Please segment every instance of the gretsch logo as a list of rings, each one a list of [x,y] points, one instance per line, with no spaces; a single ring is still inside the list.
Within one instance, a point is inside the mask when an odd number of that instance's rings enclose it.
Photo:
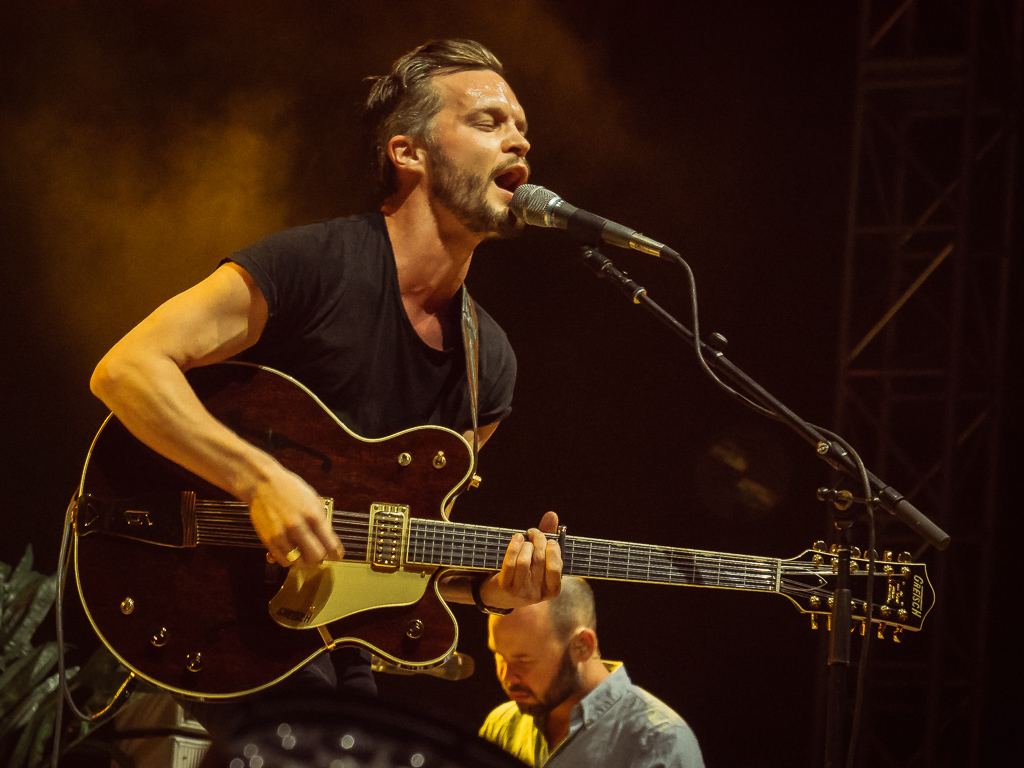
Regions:
[[[921,618],[923,613],[924,591],[924,579],[920,576],[915,574],[913,584],[912,612],[915,617]]]
[[[311,612],[302,612],[280,607],[276,612],[277,615],[285,619],[298,623],[306,623],[312,620]]]

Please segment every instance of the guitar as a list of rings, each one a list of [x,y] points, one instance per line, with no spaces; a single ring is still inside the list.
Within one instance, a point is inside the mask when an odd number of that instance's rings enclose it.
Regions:
[[[364,439],[351,432],[304,386],[277,371],[242,363],[221,363],[188,372],[189,381],[208,410],[239,435],[269,453],[323,494],[324,511],[345,547],[345,559],[310,568],[297,564],[287,569],[269,562],[243,503],[144,446],[112,415],[103,423],[89,451],[74,508],[75,576],[86,615],[103,643],[137,677],[182,696],[203,699],[231,699],[277,683],[322,652],[353,643],[406,670],[424,670],[445,662],[455,651],[459,634],[455,618],[438,593],[438,579],[445,571],[499,571],[512,529],[448,522],[445,507],[472,480],[472,451],[461,434],[439,427],[418,427],[382,439]],[[590,578],[779,593],[805,613],[829,615],[836,556],[819,547],[788,560],[562,536],[564,573]],[[865,617],[865,600],[854,600],[854,615],[883,629],[919,631],[935,597],[923,563],[879,561],[875,569],[872,616]],[[867,579],[867,559],[852,560],[851,581]]]

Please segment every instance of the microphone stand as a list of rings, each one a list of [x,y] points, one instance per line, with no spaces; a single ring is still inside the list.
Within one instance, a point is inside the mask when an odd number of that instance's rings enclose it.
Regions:
[[[718,333],[711,335],[712,345],[704,344],[695,334],[649,297],[645,289],[615,267],[611,260],[602,254],[593,243],[581,246],[584,263],[600,278],[610,279],[634,304],[642,306],[678,335],[700,350],[709,366],[716,368],[751,399],[814,446],[817,455],[834,469],[860,480],[862,470],[836,438],[830,440],[784,405],[727,359],[724,353],[728,341]],[[845,512],[844,505],[836,504],[835,523],[839,533],[837,548],[838,567],[831,620],[825,756],[827,768],[838,768],[846,763],[842,756],[849,736],[848,670],[849,671],[852,621],[849,576],[853,514]],[[894,489],[870,472],[865,472],[872,498],[866,501],[876,504],[898,518],[934,547],[944,551],[951,538]],[[658,255],[683,260],[677,253],[665,247]],[[864,619],[869,626],[872,618],[867,615]]]

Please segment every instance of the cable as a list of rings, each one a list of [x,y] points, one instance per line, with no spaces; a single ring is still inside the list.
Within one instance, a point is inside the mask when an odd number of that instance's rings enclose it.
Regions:
[[[69,546],[78,498],[77,492],[72,498],[66,510],[64,527],[56,577],[55,614],[56,618],[58,671],[58,694],[56,708],[51,763],[52,768],[57,768],[60,755],[61,732],[63,719],[63,704],[65,700],[74,716],[85,723],[100,723],[113,716],[120,708],[114,708],[135,681],[135,673],[130,673],[106,706],[94,715],[89,715],[81,711],[75,703],[68,688],[65,660],[63,613],[64,590],[70,556]]]
[[[684,271],[689,289],[691,312],[691,321],[693,328],[694,346],[699,364],[709,378],[726,393],[746,406],[758,413],[774,420],[781,420],[781,416],[771,409],[765,407],[723,381],[713,370],[707,362],[703,354],[699,326],[697,294],[694,275],[689,265],[678,253],[671,249],[665,248],[662,253],[680,266]]]
[[[833,432],[819,427],[814,427],[845,449],[857,466],[863,488],[863,498],[867,500],[865,504],[868,518],[868,574],[866,582],[865,619],[865,632],[862,644],[857,676],[852,713],[846,767],[853,768],[859,730],[863,706],[863,695],[871,641],[871,620],[874,608],[873,592],[876,560],[876,544],[875,507],[866,468],[857,452],[845,441]]]

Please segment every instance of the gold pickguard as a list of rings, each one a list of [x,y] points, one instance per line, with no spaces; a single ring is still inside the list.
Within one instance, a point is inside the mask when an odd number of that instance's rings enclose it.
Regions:
[[[297,564],[292,566],[283,585],[269,603],[269,612],[274,621],[285,627],[296,629],[306,629],[318,627],[369,609],[413,604],[422,598],[430,581],[428,577],[433,569],[377,571],[364,562],[326,561],[312,568]]]

